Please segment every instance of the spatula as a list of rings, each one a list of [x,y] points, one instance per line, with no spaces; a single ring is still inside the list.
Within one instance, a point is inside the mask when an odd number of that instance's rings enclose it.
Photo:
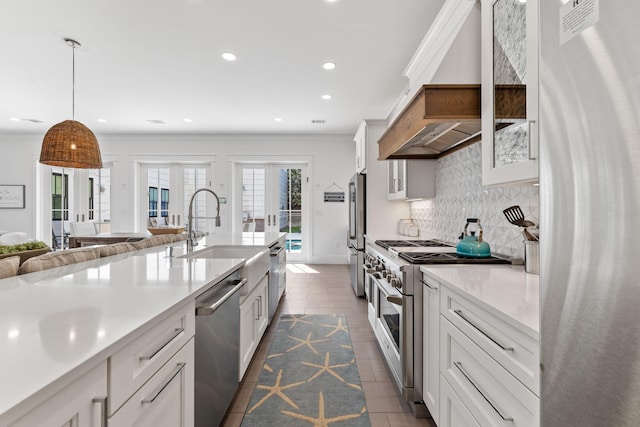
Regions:
[[[526,227],[534,226],[536,224],[531,221],[526,220],[520,206],[515,205],[503,210],[503,212],[510,223],[522,227],[524,236],[528,240],[534,241],[538,239],[529,232]]]

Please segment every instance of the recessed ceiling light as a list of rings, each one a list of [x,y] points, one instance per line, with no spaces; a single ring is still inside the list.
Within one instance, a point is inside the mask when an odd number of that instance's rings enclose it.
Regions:
[[[190,123],[194,120],[187,118],[183,119],[185,121],[183,122]]]
[[[330,3],[337,2],[337,0],[325,0],[325,1]]]
[[[322,94],[322,99],[325,100],[329,100],[333,97],[332,96],[328,94],[324,94],[323,96]]]
[[[227,61],[234,61],[237,59],[236,55],[230,52],[225,52],[221,54],[222,58],[226,60]]]
[[[106,123],[107,121],[107,120],[102,118],[98,118],[97,121],[101,123]]]
[[[13,117],[9,117],[9,120],[12,121],[18,122],[22,120],[19,118]]]
[[[323,64],[323,68],[326,70],[333,70],[336,66],[336,64],[332,62],[327,62]]]
[[[278,117],[277,117],[273,119],[277,122],[282,122],[283,120],[282,118]]]

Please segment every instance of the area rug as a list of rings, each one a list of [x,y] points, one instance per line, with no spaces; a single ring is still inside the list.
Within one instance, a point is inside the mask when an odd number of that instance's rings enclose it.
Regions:
[[[281,316],[256,386],[247,408],[241,425],[245,427],[256,426],[324,426],[338,427],[342,426],[367,427],[371,426],[356,364],[348,328],[344,314],[316,315],[285,315]]]

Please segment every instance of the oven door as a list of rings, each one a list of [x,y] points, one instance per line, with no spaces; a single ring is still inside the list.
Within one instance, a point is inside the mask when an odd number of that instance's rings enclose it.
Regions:
[[[412,316],[413,296],[403,294],[378,280],[378,285],[376,291],[376,325],[375,330],[377,338],[386,360],[404,397],[411,401],[413,397],[413,321]]]
[[[375,330],[377,301],[377,279],[381,279],[381,275],[368,265],[363,265],[365,281],[364,291],[367,300],[368,318],[371,328]]]

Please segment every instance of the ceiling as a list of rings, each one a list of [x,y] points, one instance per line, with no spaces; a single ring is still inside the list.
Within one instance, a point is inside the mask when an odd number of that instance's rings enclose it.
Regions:
[[[72,117],[72,49],[63,38],[75,39],[82,45],[75,50],[75,117],[97,133],[336,134],[353,134],[360,120],[385,118],[408,83],[403,72],[441,6],[442,0],[25,0],[3,1],[0,7],[0,132],[45,132],[52,125]],[[229,63],[220,57],[226,51],[236,53],[237,60]],[[329,60],[336,64],[335,70],[325,71],[321,65]],[[313,124],[313,120],[325,120],[324,124]],[[330,101],[320,98],[330,93]],[[160,119],[164,124],[149,122]]]

